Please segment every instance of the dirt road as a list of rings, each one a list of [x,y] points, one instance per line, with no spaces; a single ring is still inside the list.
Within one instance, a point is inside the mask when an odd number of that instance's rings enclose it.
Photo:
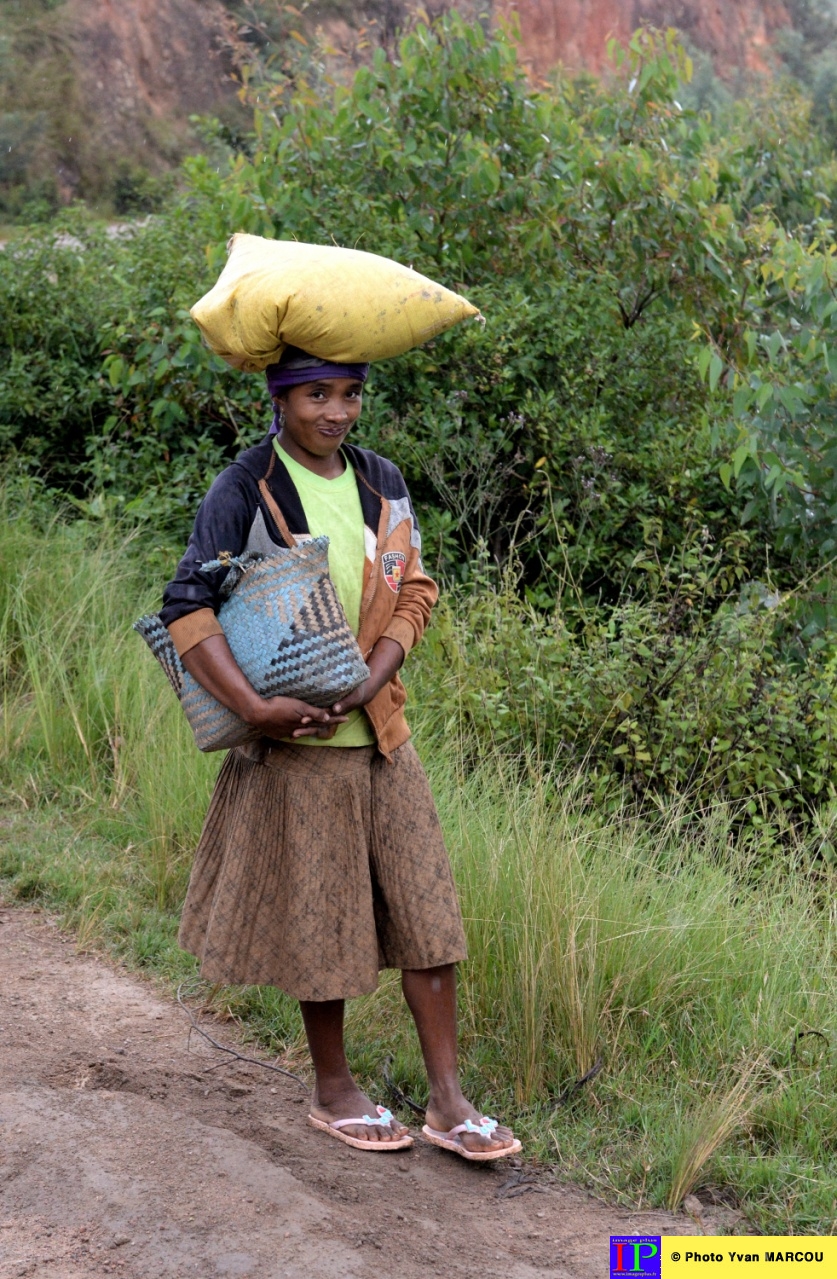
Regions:
[[[219,1053],[194,1036],[189,1047],[185,1013],[146,983],[103,960],[79,954],[43,914],[0,905],[0,1277],[32,1275],[39,1279],[177,1279],[251,1276],[266,1279],[415,1279],[420,1276],[603,1279],[610,1232],[695,1233],[695,1221],[662,1213],[631,1214],[606,1207],[582,1191],[542,1181],[539,1189],[507,1197],[521,1171],[502,1163],[476,1167],[420,1142],[410,1151],[371,1156],[330,1140],[306,1126],[306,1099],[297,1086],[253,1065],[216,1065]],[[213,1035],[235,1042],[213,1023]]]

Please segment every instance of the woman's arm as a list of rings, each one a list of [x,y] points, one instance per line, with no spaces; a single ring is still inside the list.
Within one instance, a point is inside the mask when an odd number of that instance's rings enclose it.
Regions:
[[[383,636],[377,642],[366,660],[370,675],[364,682],[332,707],[332,715],[345,717],[347,713],[370,702],[376,695],[392,678],[404,663],[405,651],[399,642]]]
[[[249,474],[241,466],[231,465],[216,478],[198,510],[188,544],[173,579],[165,588],[160,616],[163,623],[169,630],[179,655],[221,629],[215,617],[223,602],[221,588],[229,570],[226,566],[212,570],[203,570],[203,563],[217,560],[224,550],[232,556],[241,554],[246,545],[258,507],[258,491]]]
[[[312,706],[298,699],[285,697],[262,698],[250,684],[235,661],[226,639],[222,634],[215,634],[204,639],[181,656],[183,666],[215,699],[267,736],[273,738],[297,738],[308,735],[331,736],[338,724],[345,721],[346,715],[335,710],[329,711]]]

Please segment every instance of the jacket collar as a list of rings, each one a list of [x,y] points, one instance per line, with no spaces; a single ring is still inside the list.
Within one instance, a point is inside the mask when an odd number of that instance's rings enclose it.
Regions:
[[[264,480],[292,532],[305,533],[309,531],[303,507],[293,481],[273,446],[273,437],[268,435],[261,443],[241,453],[234,462],[249,472],[257,482]],[[358,477],[358,489],[365,526],[378,532],[384,500],[381,490],[383,486],[382,460],[372,451],[345,443],[342,448]]]

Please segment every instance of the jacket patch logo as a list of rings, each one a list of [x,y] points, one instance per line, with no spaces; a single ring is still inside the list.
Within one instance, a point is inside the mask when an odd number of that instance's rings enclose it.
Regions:
[[[387,551],[382,556],[382,564],[385,580],[392,591],[396,593],[400,591],[403,580],[406,562],[406,557],[404,553],[396,551]]]

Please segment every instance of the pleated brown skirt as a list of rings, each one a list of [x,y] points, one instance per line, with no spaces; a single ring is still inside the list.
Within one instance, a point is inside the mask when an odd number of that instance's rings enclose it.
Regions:
[[[202,975],[215,983],[274,985],[297,999],[318,1001],[357,996],[376,989],[379,968],[423,969],[465,959],[466,948],[461,916],[438,818],[424,770],[410,741],[393,753],[391,765],[372,747],[343,748],[280,743],[242,747],[229,753],[220,771],[195,858],[180,928],[180,945],[200,958]]]

